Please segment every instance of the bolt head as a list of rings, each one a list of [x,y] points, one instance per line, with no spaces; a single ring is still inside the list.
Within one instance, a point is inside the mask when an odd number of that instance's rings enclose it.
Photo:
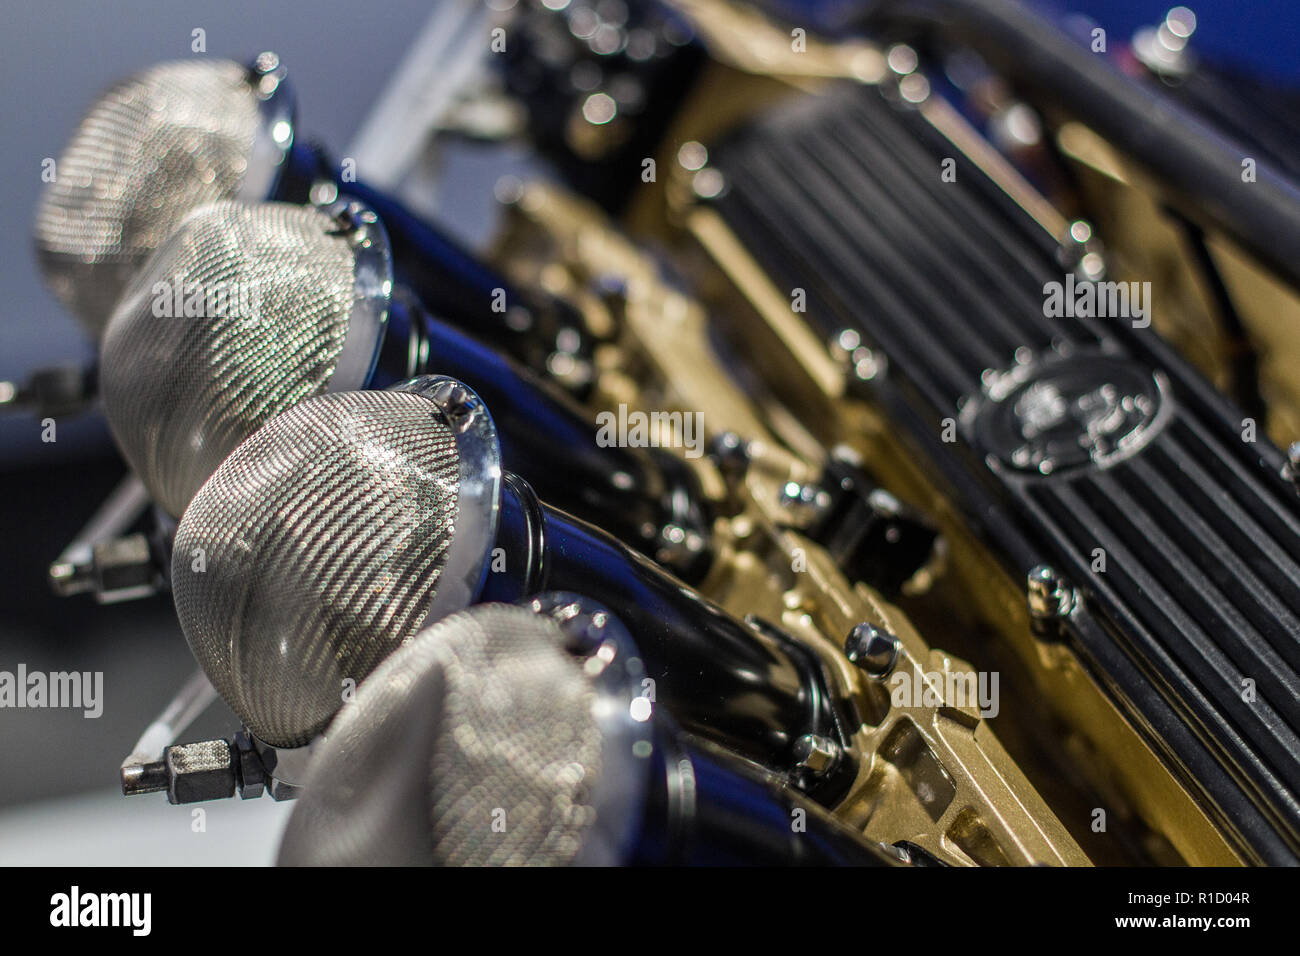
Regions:
[[[811,523],[830,506],[831,501],[830,496],[826,491],[815,486],[789,481],[782,487],[780,500],[783,507],[797,522]]]
[[[164,761],[169,780],[168,799],[171,804],[184,804],[232,797],[236,790],[236,769],[235,756],[226,740],[219,739],[167,747],[164,753]]]
[[[276,53],[272,51],[264,51],[257,56],[254,63],[254,67],[256,71],[262,74],[271,73],[280,68],[280,59]]]
[[[853,628],[846,639],[845,646],[845,654],[849,661],[870,676],[879,679],[887,676],[893,669],[896,664],[900,648],[897,638],[888,632],[869,623],[862,623]]]
[[[727,431],[715,436],[710,444],[710,454],[727,480],[737,480],[743,476],[750,463],[750,449],[748,443],[735,432]]]
[[[475,421],[481,404],[469,389],[457,382],[448,380],[438,383],[431,396],[443,411],[454,430],[461,432],[466,431]]]
[[[1073,603],[1073,592],[1060,575],[1051,567],[1043,563],[1034,567],[1027,576],[1027,600],[1031,616],[1040,620],[1064,616],[1069,611]]]
[[[826,774],[838,763],[842,752],[839,744],[830,738],[813,734],[808,734],[799,738],[794,744],[794,753],[798,767],[816,775]]]

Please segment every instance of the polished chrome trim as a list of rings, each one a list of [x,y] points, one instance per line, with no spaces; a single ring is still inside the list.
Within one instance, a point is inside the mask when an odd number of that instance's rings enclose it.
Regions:
[[[469,387],[449,376],[422,376],[394,386],[392,390],[413,393],[429,399],[454,432],[458,452],[459,474],[454,531],[425,622],[426,626],[473,603],[482,592],[496,540],[500,516],[502,472],[500,446],[496,427],[483,400]]]
[[[391,247],[388,236],[377,214],[365,204],[352,200],[342,200],[321,208],[337,223],[338,233],[347,240],[354,253],[354,274],[353,303],[342,348],[326,387],[328,391],[352,391],[361,389],[367,384],[377,364],[386,329],[394,280]]]
[[[261,118],[248,159],[247,170],[236,198],[247,203],[263,202],[271,198],[291,151],[294,137],[296,105],[291,84],[287,81],[287,73],[276,54],[268,51],[258,55],[246,68],[251,93],[257,100]]]
[[[640,832],[647,806],[655,736],[654,703],[642,695],[645,668],[634,641],[621,622],[604,606],[586,597],[567,592],[547,592],[521,602],[536,613],[554,620],[565,637],[570,652],[584,659],[583,671],[596,693],[592,711],[602,736],[602,769],[590,793],[596,812],[596,823],[586,836],[573,865],[583,866],[609,866],[626,864]]]

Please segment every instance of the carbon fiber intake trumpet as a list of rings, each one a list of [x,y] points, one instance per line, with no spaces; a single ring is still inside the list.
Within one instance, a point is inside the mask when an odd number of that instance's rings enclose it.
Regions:
[[[290,775],[299,751],[326,727],[350,690],[423,627],[480,599],[514,601],[543,590],[578,588],[618,612],[636,637],[658,694],[682,725],[776,771],[794,772],[797,739],[809,734],[837,736],[850,719],[837,711],[819,664],[790,638],[741,624],[672,576],[598,529],[539,502],[527,484],[502,469],[494,422],[478,396],[455,380],[429,377],[394,391],[328,394],[309,399],[273,419],[232,453],[189,504],[176,533],[172,572],[176,608],[189,645],[214,685],[260,743],[283,751],[274,763]],[[853,777],[853,761],[846,757],[833,772],[806,782],[826,795]]]
[[[321,737],[279,852],[279,865],[614,865],[634,863],[892,864],[898,858],[828,816],[824,810],[734,756],[680,734],[643,693],[644,670],[635,643],[609,611],[575,595],[547,593],[526,605],[480,604],[423,630],[371,674]],[[810,825],[799,832],[788,823],[800,808]]]

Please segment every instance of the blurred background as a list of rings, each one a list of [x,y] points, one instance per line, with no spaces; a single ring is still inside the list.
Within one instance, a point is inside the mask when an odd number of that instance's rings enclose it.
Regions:
[[[195,832],[191,807],[170,807],[162,797],[124,800],[117,789],[118,766],[132,744],[195,667],[167,596],[103,607],[86,598],[56,599],[46,584],[46,568],[125,473],[100,416],[92,413],[58,422],[57,442],[42,442],[40,424],[32,415],[0,415],[0,670],[103,671],[105,708],[99,719],[85,719],[78,710],[0,709],[0,863],[270,863],[287,806],[263,800],[205,805],[206,832]],[[9,99],[0,116],[0,188],[10,227],[0,232],[0,380],[21,380],[32,368],[91,358],[90,342],[41,284],[30,242],[43,158],[58,156],[81,114],[102,89],[125,74],[161,60],[191,57],[192,30],[205,30],[208,56],[245,60],[260,50],[276,50],[289,70],[298,98],[300,129],[342,151],[363,124],[413,38],[439,6],[437,0],[381,0],[365,4],[336,0],[271,4],[242,0],[214,4],[189,0],[62,0],[50,5],[6,4],[0,34],[0,79]],[[1202,0],[1191,5],[1200,19],[1195,42],[1200,55],[1281,81],[1300,79],[1300,5],[1285,1]],[[473,242],[488,233],[491,185],[503,168],[469,152],[443,158],[440,221]],[[1053,12],[1087,15],[1120,43],[1163,16],[1169,0],[1079,0],[1074,5],[1039,3]],[[773,0],[767,5],[791,19],[833,20],[853,5],[844,0]],[[234,730],[234,716],[218,704],[192,729],[192,735],[214,736]]]

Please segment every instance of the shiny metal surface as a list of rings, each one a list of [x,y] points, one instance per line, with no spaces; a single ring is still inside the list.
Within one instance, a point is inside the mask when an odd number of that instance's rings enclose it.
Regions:
[[[488,603],[452,616],[425,630],[373,673],[327,731],[281,845],[281,865],[361,864],[380,865],[554,865],[578,862],[599,818],[592,794],[607,774],[599,716],[602,700],[579,660],[566,651],[567,638],[555,619],[522,607]]]
[[[291,141],[290,105],[284,95],[260,99],[249,82],[249,70],[234,61],[198,59],[162,63],[130,76],[110,88],[89,109],[56,163],[56,179],[47,185],[36,214],[34,235],[39,264],[51,289],[94,335],[102,332],[119,297],[135,271],[191,210],[205,203],[247,195],[247,189],[265,190],[273,180],[278,152]],[[280,136],[279,146],[254,149],[265,137]]]
[[[869,623],[863,623],[854,626],[845,641],[845,655],[848,661],[873,679],[882,680],[890,674],[896,664],[901,648],[897,638],[888,632]]]
[[[458,472],[457,479],[456,544],[449,552],[436,590],[431,594],[428,620],[434,620],[462,609],[478,597],[482,589],[497,538],[501,500],[502,467],[500,445],[496,426],[486,406],[473,390],[452,378],[432,375],[417,378],[395,387],[393,391],[418,395],[434,404],[455,435]]]
[[[282,168],[293,145],[296,101],[287,78],[287,71],[276,53],[267,51],[258,55],[245,69],[247,82],[258,104],[260,121],[256,128],[246,175],[236,198],[246,202],[260,202],[271,196]]]
[[[380,330],[371,304],[382,283],[382,259],[374,249],[359,251],[330,213],[287,204],[221,202],[195,210],[147,263],[116,308],[104,337],[101,378],[104,407],[116,441],[153,496],[170,514],[179,515],[194,493],[237,444],[280,411],[333,385],[348,349],[374,352]],[[358,387],[357,362],[349,359],[342,387]],[[363,334],[349,335],[354,312],[365,315]]]
[[[458,498],[461,461],[455,425],[424,397],[396,392],[357,392],[317,396],[289,409],[240,445],[196,495],[177,528],[172,571],[175,604],[188,643],[221,695],[257,738],[279,748],[305,744],[321,731],[354,687],[427,621],[444,572],[466,562],[458,548],[460,523],[475,525]],[[481,543],[472,541],[480,562],[487,561]]]
[[[597,694],[592,710],[600,736],[602,775],[590,783],[591,803],[596,812],[596,821],[588,830],[576,863],[580,865],[612,865],[627,862],[630,847],[638,838],[646,815],[652,812],[647,778],[653,773],[651,755],[656,745],[656,727],[662,728],[665,721],[655,719],[657,705],[646,692],[647,669],[638,645],[620,620],[606,606],[576,593],[552,591],[537,595],[526,603],[531,612],[552,619],[562,632],[567,650],[581,660],[583,672]]]
[[[706,408],[710,432],[735,431],[744,450],[743,467],[722,450],[731,498],[714,527],[721,538],[734,534],[736,558],[721,549],[717,568],[699,589],[733,616],[748,617],[755,632],[774,638],[781,632],[814,653],[831,680],[828,699],[854,701],[855,712],[841,741],[845,764],[861,768],[846,795],[830,794],[836,816],[880,843],[910,842],[953,865],[1050,864],[1087,865],[1088,858],[993,733],[984,715],[929,675],[935,671],[976,680],[976,668],[948,646],[929,644],[903,611],[869,588],[846,577],[829,552],[792,525],[781,493],[788,483],[817,483],[824,455],[844,439],[816,442],[779,415],[765,416],[758,400],[738,392],[711,349],[710,326],[738,305],[730,299],[711,313],[681,296],[648,255],[633,248],[617,225],[554,187],[533,183],[515,205],[514,230],[503,245],[548,277],[561,261],[576,278],[624,276],[625,299],[612,306],[624,327],[623,352],[607,358],[609,373],[596,382],[605,407],[627,399],[617,382],[625,369],[639,368],[640,400],[649,408],[669,394],[688,408]],[[817,336],[815,355],[781,324],[797,318],[777,284],[766,294],[760,270],[737,259],[726,259],[745,288],[772,304],[745,327],[758,335],[769,318],[775,326],[767,354],[794,354],[801,363],[797,380],[810,376],[832,390],[844,387],[846,372]],[[894,702],[892,687],[857,668],[846,656],[845,635],[864,622],[892,635],[899,647],[891,679],[933,687],[934,698]],[[683,677],[704,671],[678,656],[671,669],[672,680],[658,682],[659,699],[678,720],[730,716],[709,694],[683,685]],[[646,656],[648,673],[655,674],[655,643],[644,636],[663,630],[657,614],[638,593],[633,614],[618,608]],[[798,424],[819,429],[838,414],[824,405],[805,408]],[[763,706],[796,736],[828,733]],[[872,433],[869,419],[846,415],[842,434]],[[742,690],[721,693],[721,699],[742,705],[755,699]],[[716,251],[744,250],[712,231]],[[577,589],[589,594],[603,583],[589,573]],[[719,660],[719,641],[709,640],[705,660]],[[939,630],[935,638],[952,637],[952,630]],[[1023,590],[1012,606],[1023,607]]]
[[[235,200],[310,199],[351,254],[351,310],[327,330],[333,363],[305,395],[269,400],[218,471],[218,438],[180,427],[156,453],[212,479],[192,503],[175,556],[178,608],[205,668],[220,671],[246,729],[124,766],[124,790],[190,797],[305,797],[282,863],[849,863],[861,856],[920,866],[1294,863],[1300,853],[1300,647],[1297,387],[1287,377],[1297,199],[1284,130],[1300,100],[1187,53],[1194,17],[1182,7],[1128,46],[1077,51],[1084,24],[1049,35],[1010,0],[944,0],[886,5],[839,23],[786,23],[728,0],[667,0],[691,22],[666,70],[625,5],[601,0],[507,3],[491,16],[509,28],[510,49],[438,129],[419,132],[430,153],[400,195],[449,223],[460,218],[428,190],[434,177],[469,195],[443,151],[468,146],[481,173],[489,139],[548,173],[545,183],[499,182],[503,226],[483,260],[372,188],[374,168],[297,142],[280,59],[265,53],[244,71],[259,117]],[[169,419],[196,389],[173,387],[173,356],[157,334],[109,371],[163,384],[152,417],[122,415],[125,430]],[[243,407],[305,366],[290,350],[247,373],[209,362],[199,376]],[[171,563],[175,521],[158,510],[159,528],[98,562],[113,572]],[[183,311],[174,320],[206,334],[216,315]],[[564,402],[546,402],[532,374],[563,384]],[[65,591],[84,584],[81,567],[59,565]],[[54,391],[80,394],[93,378],[65,377]],[[651,82],[655,69],[680,84],[680,100]],[[624,427],[626,409],[646,412],[650,428]],[[274,332],[230,351],[281,346]],[[589,429],[617,410],[617,435]]]
[[[367,384],[375,368],[386,329],[394,282],[392,254],[387,234],[376,213],[361,203],[352,201],[330,203],[324,210],[336,223],[336,233],[345,239],[354,253],[353,272],[353,303],[341,352],[328,384],[331,391],[359,390]]]

